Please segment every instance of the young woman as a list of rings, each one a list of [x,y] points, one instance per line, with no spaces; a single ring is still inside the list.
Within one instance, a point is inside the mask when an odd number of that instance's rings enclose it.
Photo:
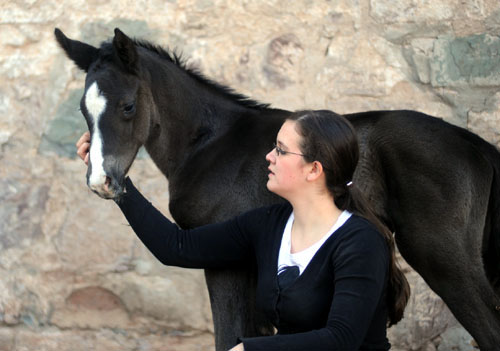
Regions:
[[[319,111],[301,111],[292,114],[282,126],[277,136],[275,148],[265,156],[269,166],[268,189],[287,200],[283,203],[250,211],[224,223],[213,224],[190,230],[181,230],[152,206],[127,179],[126,193],[118,204],[137,235],[153,254],[164,264],[195,268],[229,267],[250,260],[256,260],[258,269],[257,305],[278,330],[277,335],[244,339],[231,350],[388,350],[390,345],[386,336],[386,327],[401,320],[409,295],[409,285],[396,264],[393,234],[374,216],[352,179],[359,156],[358,141],[354,130],[346,119],[330,111]],[[89,147],[89,137],[84,135],[77,144],[79,156],[85,160]]]

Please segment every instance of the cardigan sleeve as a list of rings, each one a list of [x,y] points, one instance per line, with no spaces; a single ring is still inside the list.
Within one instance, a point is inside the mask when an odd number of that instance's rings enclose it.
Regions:
[[[139,238],[155,257],[164,264],[188,268],[226,268],[240,264],[244,264],[247,259],[253,256],[253,245],[247,234],[245,221],[250,220],[252,216],[251,212],[222,223],[208,225],[189,230],[182,230],[157,210],[134,186],[128,177],[126,183],[126,193],[116,202],[134,231]]]
[[[323,350],[358,350],[363,341],[381,300],[386,296],[384,292],[386,284],[389,259],[387,246],[381,235],[372,228],[357,232],[343,239],[331,258],[334,271],[334,281],[335,289],[329,313],[327,322],[324,328],[301,333],[258,337],[241,339],[244,345],[245,351],[276,350],[298,350],[316,351]]]

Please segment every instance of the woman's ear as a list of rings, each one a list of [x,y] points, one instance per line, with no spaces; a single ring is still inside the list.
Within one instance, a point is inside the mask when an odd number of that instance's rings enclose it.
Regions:
[[[322,164],[318,161],[313,161],[309,172],[307,175],[307,180],[312,181],[314,181],[319,178],[324,174]]]

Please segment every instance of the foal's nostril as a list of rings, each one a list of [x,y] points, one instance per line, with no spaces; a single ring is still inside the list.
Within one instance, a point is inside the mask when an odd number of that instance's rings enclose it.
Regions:
[[[109,191],[109,186],[111,183],[111,178],[107,176],[106,175],[104,186],[105,191]]]

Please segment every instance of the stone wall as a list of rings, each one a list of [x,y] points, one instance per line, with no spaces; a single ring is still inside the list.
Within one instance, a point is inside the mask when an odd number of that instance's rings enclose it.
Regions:
[[[74,143],[86,127],[78,110],[84,76],[57,46],[53,36],[54,27],[60,27],[68,36],[97,45],[112,35],[116,26],[131,36],[142,37],[169,48],[176,48],[206,75],[256,99],[285,109],[326,108],[342,113],[374,109],[414,109],[437,116],[477,133],[495,145],[500,147],[500,3],[496,0],[334,0],[330,1],[294,0],[231,1],[217,0],[171,0],[135,1],[101,0],[47,1],[21,0],[0,2],[0,224],[0,350],[213,350],[210,309],[202,271],[163,267],[144,249],[113,204],[92,194],[85,186],[85,166],[74,156]],[[453,318],[442,301],[432,293],[418,275],[406,267],[414,292],[404,320],[389,332],[395,350],[471,350],[470,337]],[[167,182],[144,154],[135,163],[131,172],[139,187],[154,204],[168,214]]]

